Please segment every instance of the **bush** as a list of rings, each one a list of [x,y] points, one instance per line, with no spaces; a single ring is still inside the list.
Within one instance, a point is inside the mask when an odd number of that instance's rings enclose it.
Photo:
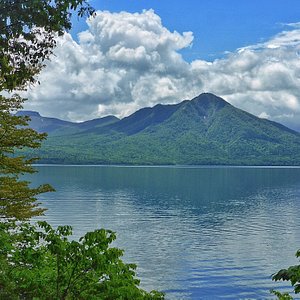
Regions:
[[[116,237],[114,232],[102,229],[87,233],[77,241],[69,239],[72,232],[71,226],[60,226],[55,230],[46,222],[39,222],[35,225],[23,222],[19,224],[12,224],[2,223],[0,231],[0,261],[1,265],[0,276],[0,299],[123,299],[164,299],[163,294],[155,291],[147,292],[141,289],[135,272],[136,266],[132,264],[126,264],[120,259],[124,251],[109,246]]]

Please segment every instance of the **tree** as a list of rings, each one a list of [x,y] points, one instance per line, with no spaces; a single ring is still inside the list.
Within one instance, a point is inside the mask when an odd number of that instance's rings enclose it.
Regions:
[[[40,146],[41,141],[45,138],[45,134],[40,134],[31,129],[26,128],[29,118],[15,115],[16,111],[20,110],[24,101],[16,92],[24,90],[37,81],[37,77],[44,65],[45,60],[49,58],[56,44],[56,36],[71,28],[71,22],[72,12],[76,11],[79,16],[90,15],[95,11],[85,0],[0,0],[0,7],[0,218],[13,218],[21,220],[42,214],[44,210],[38,207],[36,196],[41,193],[54,190],[48,185],[43,185],[36,188],[29,188],[29,182],[20,180],[20,176],[25,173],[31,173],[35,170],[30,166],[36,159],[27,159],[23,156],[18,156],[16,151],[25,147],[35,148]]]
[[[34,171],[31,164],[35,159],[27,159],[22,156],[13,156],[16,150],[25,147],[35,148],[39,146],[41,140],[46,136],[36,132],[29,128],[20,128],[26,125],[28,118],[14,115],[13,113],[20,108],[23,100],[17,95],[10,98],[6,98],[0,95],[0,216],[6,218],[27,219],[31,217],[42,213],[43,209],[39,208],[35,196],[43,192],[46,192],[54,190],[48,185],[44,185],[34,188],[29,188],[29,182],[25,181],[19,180],[20,175],[26,173],[33,173]]]
[[[164,299],[163,294],[153,291],[149,293],[139,288],[139,281],[135,276],[135,264],[125,264],[120,258],[123,254],[122,250],[109,246],[116,237],[114,232],[102,229],[87,233],[77,241],[71,241],[67,238],[72,234],[71,226],[61,226],[54,230],[47,222],[38,222],[37,226],[22,222],[12,239],[9,231],[13,228],[2,223],[0,233],[0,261],[1,265],[0,276],[0,299],[55,299],[59,300],[70,299],[120,299],[124,300],[141,299]]]
[[[71,241],[67,238],[73,233],[70,226],[61,226],[54,230],[47,222],[39,222],[35,225],[24,221],[43,212],[36,201],[37,194],[53,190],[49,185],[43,185],[32,189],[29,182],[20,179],[22,174],[35,172],[31,165],[35,160],[18,155],[18,149],[39,147],[41,142],[46,136],[27,127],[28,117],[19,116],[14,113],[21,109],[24,101],[17,93],[37,81],[37,76],[52,53],[56,43],[56,36],[71,28],[72,11],[76,11],[78,16],[91,15],[94,11],[85,0],[0,0],[0,219],[0,299],[150,299],[163,299],[163,295],[155,291],[148,293],[139,288],[139,281],[135,277],[135,265],[125,263],[121,260],[122,250],[110,247],[110,243],[115,239],[115,233],[102,229],[88,233],[78,241]]]
[[[272,276],[272,280],[277,281],[281,281],[279,280],[286,281],[290,281],[292,286],[293,286],[295,295],[300,293],[300,265],[294,265],[296,266],[291,266],[286,269],[282,269],[280,270]],[[283,293],[283,294],[277,291],[271,291],[281,300],[287,300],[294,299],[287,293]],[[296,257],[299,258],[300,256],[300,251],[299,249],[296,253]]]
[[[34,83],[36,80],[36,76],[44,66],[43,62],[50,57],[56,44],[55,36],[62,34],[71,28],[71,22],[72,12],[77,11],[78,16],[91,15],[95,10],[89,5],[87,0],[1,0],[0,5],[0,64],[1,68],[0,73],[0,91],[6,90],[10,91],[27,87],[28,83]]]

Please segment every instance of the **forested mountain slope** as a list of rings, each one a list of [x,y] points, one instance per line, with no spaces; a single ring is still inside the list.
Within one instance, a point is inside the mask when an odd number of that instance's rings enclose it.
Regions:
[[[151,108],[144,108],[121,120],[111,116],[107,120],[103,118],[96,121],[87,121],[74,130],[72,123],[65,127],[60,127],[48,132],[49,136],[38,153],[31,153],[40,155],[42,163],[99,164],[194,164],[255,165],[300,165],[300,134],[280,124],[264,119],[259,118],[233,106],[221,98],[206,92],[191,100],[186,100],[174,105],[157,105]]]

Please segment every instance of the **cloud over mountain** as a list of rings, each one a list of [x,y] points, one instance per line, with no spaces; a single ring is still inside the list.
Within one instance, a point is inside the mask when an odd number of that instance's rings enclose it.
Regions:
[[[25,108],[39,110],[42,114],[72,120],[83,120],[110,114],[125,116],[141,107],[150,106],[160,103],[173,103],[183,99],[192,98],[202,92],[212,92],[223,97],[234,105],[262,117],[267,117],[293,127],[299,126],[300,112],[300,91],[299,87],[300,69],[300,27],[298,23],[288,25],[286,30],[266,42],[239,49],[235,52],[227,54],[225,58],[209,62],[203,60],[185,61],[179,51],[192,46],[193,36],[191,32],[181,33],[171,32],[163,26],[161,19],[152,9],[138,13],[112,13],[105,11],[99,11],[96,17],[88,20],[88,30],[80,33],[77,42],[68,34],[58,39],[58,45],[54,56],[40,76],[41,84],[28,92],[29,101]]]

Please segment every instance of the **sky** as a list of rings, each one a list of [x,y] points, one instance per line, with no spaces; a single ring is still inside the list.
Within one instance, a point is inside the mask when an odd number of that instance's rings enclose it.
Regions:
[[[55,54],[39,77],[41,84],[30,88],[26,95],[28,99],[25,108],[38,111],[44,116],[56,117],[67,120],[80,121],[111,115],[124,117],[142,107],[153,106],[158,103],[177,103],[185,99],[191,99],[204,92],[210,92],[222,97],[231,104],[263,118],[268,118],[300,131],[300,0],[273,1],[269,0],[252,1],[230,0],[193,0],[181,1],[159,0],[90,0],[90,4],[98,10],[96,16],[87,20],[73,17],[73,30],[59,38]]]

